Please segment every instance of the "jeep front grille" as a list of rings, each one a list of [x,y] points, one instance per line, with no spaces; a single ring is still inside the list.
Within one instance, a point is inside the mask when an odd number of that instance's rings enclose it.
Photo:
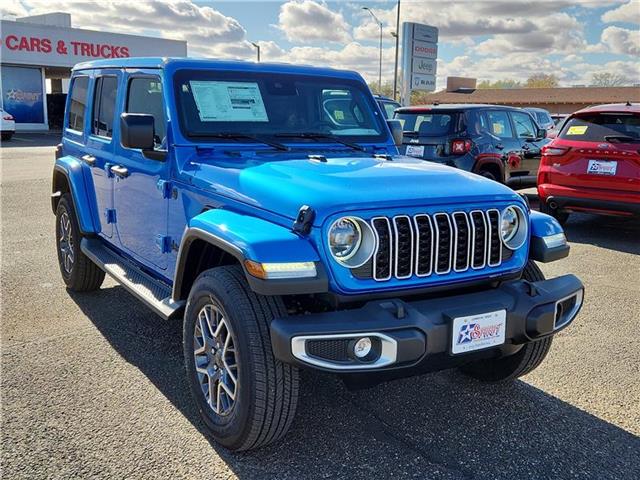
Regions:
[[[369,268],[360,268],[353,272],[358,277],[368,277],[381,282],[392,278],[405,279],[415,276],[422,277],[433,275],[443,275],[452,271],[463,272],[469,269],[479,269],[499,266],[503,260],[503,247],[500,237],[500,213],[496,208],[485,211],[476,210],[469,212],[437,213],[432,215],[418,214],[413,216],[401,215],[390,217],[376,217],[370,220],[376,239],[376,247]]]

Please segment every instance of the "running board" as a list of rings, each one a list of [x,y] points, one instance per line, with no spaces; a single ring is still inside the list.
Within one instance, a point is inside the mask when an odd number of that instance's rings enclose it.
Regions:
[[[185,305],[184,301],[174,302],[171,297],[171,287],[155,279],[107,247],[98,239],[83,238],[81,242],[81,249],[84,254],[131,293],[162,317],[168,319],[181,313]]]

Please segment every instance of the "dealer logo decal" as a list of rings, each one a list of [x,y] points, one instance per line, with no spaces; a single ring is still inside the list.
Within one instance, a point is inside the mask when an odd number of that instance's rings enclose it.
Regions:
[[[469,323],[461,326],[458,336],[457,343],[458,345],[491,338],[499,337],[501,324],[496,324],[483,327],[476,323]]]

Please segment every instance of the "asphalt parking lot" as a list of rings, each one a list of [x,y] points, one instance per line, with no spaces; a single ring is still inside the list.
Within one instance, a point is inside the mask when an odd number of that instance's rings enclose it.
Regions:
[[[352,393],[333,377],[310,373],[303,375],[298,413],[292,429],[283,442],[254,452],[233,455],[207,438],[191,400],[183,373],[179,322],[164,322],[109,279],[97,293],[75,294],[66,291],[59,276],[54,243],[54,220],[49,201],[54,135],[20,135],[2,146],[1,240],[2,360],[2,469],[4,478],[268,478],[291,479],[320,478],[517,479],[640,479],[640,349],[638,339],[640,312],[640,223],[619,219],[575,214],[565,228],[573,249],[569,258],[542,267],[547,277],[573,272],[586,283],[586,303],[573,326],[559,334],[544,365],[523,379],[507,386],[486,386],[450,371],[390,383]]]

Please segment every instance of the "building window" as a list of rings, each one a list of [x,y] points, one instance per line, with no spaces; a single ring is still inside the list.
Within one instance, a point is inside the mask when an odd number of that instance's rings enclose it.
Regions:
[[[71,88],[71,97],[69,109],[67,128],[79,131],[83,131],[87,100],[88,77],[84,76],[74,78]]]
[[[93,105],[92,128],[92,134],[104,137],[111,138],[113,134],[113,128],[115,108],[115,104],[117,93],[117,83],[118,81],[116,77],[105,76],[97,78]]]
[[[166,126],[163,105],[162,85],[160,79],[156,77],[141,77],[130,79],[127,99],[127,112],[132,113],[148,114],[154,116],[154,139],[155,147],[159,149],[166,149]]]

